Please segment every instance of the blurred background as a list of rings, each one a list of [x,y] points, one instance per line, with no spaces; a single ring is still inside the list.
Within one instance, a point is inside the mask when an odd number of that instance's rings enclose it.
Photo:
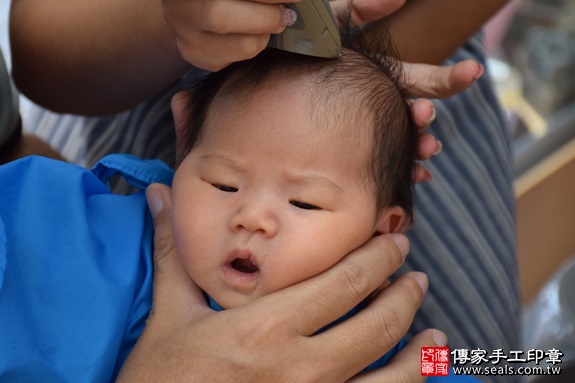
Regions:
[[[559,377],[531,379],[538,382],[575,382],[575,374],[569,366],[575,359],[575,46],[575,0],[512,0],[506,7],[485,26],[486,45],[490,56],[490,69],[508,118],[515,162],[515,189],[517,200],[517,230],[519,271],[524,308],[524,348],[548,350],[554,346],[564,352],[563,374]]]
[[[524,302],[529,303],[553,273],[575,253],[575,0],[513,0],[485,26],[486,44],[491,58],[490,69],[509,120],[510,133],[513,138],[515,165],[520,275]]]

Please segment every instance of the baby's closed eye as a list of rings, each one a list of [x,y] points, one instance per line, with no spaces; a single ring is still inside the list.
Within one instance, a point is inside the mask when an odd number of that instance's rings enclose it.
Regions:
[[[289,203],[296,207],[301,209],[310,210],[321,210],[321,207],[319,207],[315,205],[299,201],[297,201],[293,200]]]
[[[211,185],[218,189],[225,192],[236,192],[240,189],[234,187],[225,185],[217,184],[213,184]]]

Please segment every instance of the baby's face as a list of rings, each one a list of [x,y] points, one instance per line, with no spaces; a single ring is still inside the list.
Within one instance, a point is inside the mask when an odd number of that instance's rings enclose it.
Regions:
[[[354,134],[337,133],[330,127],[317,127],[311,116],[310,104],[298,92],[298,85],[284,82],[266,85],[254,93],[246,103],[242,103],[241,110],[219,102],[212,106],[200,143],[191,151],[178,168],[173,184],[173,219],[177,249],[185,268],[196,283],[224,308],[231,308],[309,278],[331,267],[345,255],[368,240],[375,233],[376,219],[375,191],[366,171],[371,149],[368,144],[349,139]]]

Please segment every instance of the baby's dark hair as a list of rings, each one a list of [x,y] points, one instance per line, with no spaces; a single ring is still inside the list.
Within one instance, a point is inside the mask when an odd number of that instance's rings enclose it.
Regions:
[[[341,30],[342,44],[342,55],[334,59],[316,58],[268,48],[253,59],[236,63],[218,72],[210,74],[191,85],[194,96],[189,107],[189,118],[185,132],[184,156],[198,143],[212,102],[216,96],[233,95],[233,102],[237,105],[249,99],[249,95],[273,78],[286,77],[290,79],[308,78],[311,84],[304,93],[313,109],[316,121],[354,121],[344,128],[361,132],[371,128],[373,136],[372,160],[368,175],[372,177],[376,184],[377,214],[392,205],[400,206],[405,212],[404,228],[411,223],[413,218],[412,203],[413,175],[416,157],[418,135],[408,100],[407,86],[404,82],[401,63],[386,30],[380,28],[379,36],[371,36],[368,41],[359,29],[352,29],[349,22],[343,22],[346,27]],[[354,119],[337,119],[352,113],[365,117]],[[359,121],[366,121],[365,115],[373,122],[372,126],[363,126]]]

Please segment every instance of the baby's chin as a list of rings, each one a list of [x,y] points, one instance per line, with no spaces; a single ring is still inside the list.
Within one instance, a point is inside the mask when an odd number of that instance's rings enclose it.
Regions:
[[[234,292],[221,294],[221,292],[213,294],[206,292],[217,305],[224,309],[230,309],[243,306],[257,299],[261,296],[260,294],[247,296],[243,294],[234,293]]]

